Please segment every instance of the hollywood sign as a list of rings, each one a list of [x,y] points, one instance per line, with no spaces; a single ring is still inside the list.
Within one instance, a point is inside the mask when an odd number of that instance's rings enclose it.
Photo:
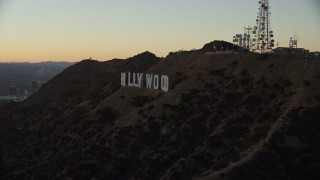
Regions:
[[[126,72],[128,73],[122,72],[121,75],[121,86],[137,87],[141,88],[145,88],[157,90],[162,90],[163,92],[167,92],[169,89],[169,78],[167,75],[149,74],[138,73]]]

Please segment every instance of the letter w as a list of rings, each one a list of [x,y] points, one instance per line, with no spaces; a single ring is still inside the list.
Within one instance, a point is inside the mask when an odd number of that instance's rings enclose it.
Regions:
[[[151,89],[152,88],[152,84],[153,74],[146,74],[146,88],[150,88]]]

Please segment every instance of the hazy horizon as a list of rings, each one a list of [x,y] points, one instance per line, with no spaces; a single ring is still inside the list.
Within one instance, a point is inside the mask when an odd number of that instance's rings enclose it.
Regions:
[[[20,62],[63,61],[74,62],[91,57],[101,61],[109,60],[115,58],[127,58],[145,51],[150,51],[160,57],[166,56],[169,52],[184,49],[184,50],[199,49],[205,44],[214,40],[223,40],[231,42],[234,34],[243,33],[243,26],[254,25],[258,9],[258,0],[239,1],[233,0],[228,2],[220,0],[211,1],[207,0],[200,1],[190,0],[184,1],[180,0],[170,1],[140,0],[140,2],[107,0],[88,1],[62,0],[51,1],[31,0],[26,1],[20,0],[0,0],[0,62]],[[320,24],[319,17],[320,3],[316,0],[301,1],[295,0],[289,2],[285,0],[271,1],[271,26],[275,35],[275,41],[279,43],[279,47],[288,47],[290,36],[299,35],[300,39],[298,46],[314,51],[320,51]]]

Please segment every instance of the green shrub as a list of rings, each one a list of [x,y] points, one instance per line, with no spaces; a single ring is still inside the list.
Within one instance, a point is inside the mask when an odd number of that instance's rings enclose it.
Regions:
[[[270,63],[272,64],[269,64],[268,68],[274,68],[274,63]]]
[[[104,107],[106,108],[100,110],[99,113],[100,113],[100,117],[99,120],[105,122],[112,122],[114,121],[116,117],[115,113],[112,108],[108,107]]]
[[[255,128],[254,132],[253,133],[253,134],[246,135],[242,141],[243,145],[249,145],[253,144],[257,142],[266,136],[270,128],[268,125],[264,126]]]
[[[164,109],[172,107],[171,106],[171,104],[167,103],[164,103],[163,106]]]
[[[311,84],[311,82],[307,80],[304,80],[303,82],[304,86],[310,86]]]
[[[182,94],[180,99],[181,101],[181,103],[189,103],[193,101],[197,96],[198,98],[198,94],[200,91],[195,89],[191,89],[189,93],[187,94],[182,93],[184,94]]]
[[[241,78],[240,82],[242,86],[248,85],[250,83],[250,79],[246,77],[242,78]]]
[[[248,71],[249,70],[245,69],[239,74],[243,76],[244,76],[248,75]]]
[[[135,97],[132,97],[132,106],[138,107],[142,107],[145,103],[149,101],[149,96],[141,96],[139,95]]]
[[[289,79],[285,79],[284,82],[285,86],[289,86],[292,85],[292,81]]]
[[[224,77],[224,71],[227,69],[224,68],[222,69],[217,69],[211,70],[209,71],[209,75],[221,77]]]
[[[261,104],[262,102],[262,98],[260,96],[256,95],[251,95],[247,97],[243,100],[242,104],[244,105],[253,106],[257,106]]]

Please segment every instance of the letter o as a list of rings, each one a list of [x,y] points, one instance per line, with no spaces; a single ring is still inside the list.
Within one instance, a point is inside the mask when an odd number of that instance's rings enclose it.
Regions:
[[[162,75],[161,78],[161,90],[165,92],[167,92],[169,89],[169,77],[165,75]]]
[[[153,87],[156,91],[159,87],[159,75],[154,75],[153,83]]]

